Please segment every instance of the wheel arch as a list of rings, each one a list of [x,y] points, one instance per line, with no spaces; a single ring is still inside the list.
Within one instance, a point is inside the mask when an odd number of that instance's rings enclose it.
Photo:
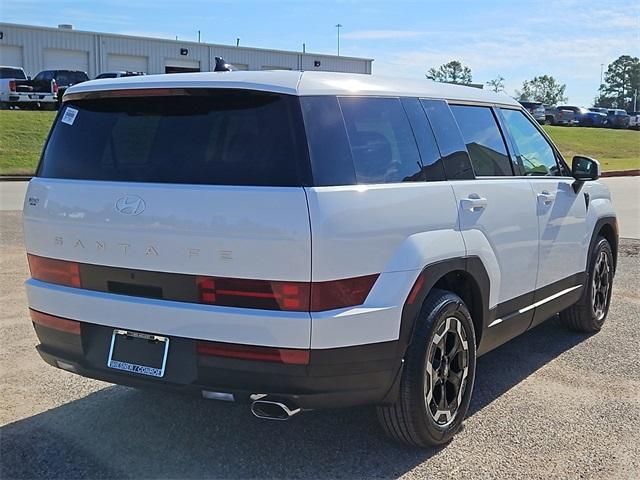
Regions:
[[[405,352],[411,341],[415,327],[415,321],[428,295],[434,288],[450,291],[460,296],[467,306],[471,314],[477,346],[479,345],[484,332],[489,314],[489,299],[490,281],[489,276],[480,258],[475,256],[469,256],[444,260],[428,265],[422,270],[408,296],[403,307],[400,330],[400,339],[401,345]]]
[[[614,275],[617,267],[618,247],[618,237],[619,239],[617,218],[614,216],[607,216],[598,219],[594,227],[588,250],[588,259],[586,267],[586,271],[589,272],[591,268],[591,254],[599,236],[604,237],[609,243],[612,250]]]

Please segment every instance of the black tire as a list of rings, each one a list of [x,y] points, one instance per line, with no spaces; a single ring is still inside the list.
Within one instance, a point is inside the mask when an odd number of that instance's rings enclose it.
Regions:
[[[593,333],[600,331],[606,319],[610,303],[614,271],[613,256],[610,244],[604,237],[599,236],[590,257],[588,277],[585,289],[581,298],[577,303],[560,313],[560,322],[573,331]]]
[[[447,291],[434,289],[426,299],[416,321],[415,331],[406,353],[398,398],[393,405],[377,407],[378,419],[387,435],[397,441],[417,447],[439,446],[449,442],[461,426],[468,409],[474,384],[476,361],[476,345],[472,319],[466,306],[459,296]],[[425,381],[430,383],[429,390],[425,389]],[[448,406],[448,411],[439,409]],[[455,408],[450,408],[455,403]]]
[[[554,120],[553,116],[546,116],[545,120],[545,124],[548,125],[554,125]]]

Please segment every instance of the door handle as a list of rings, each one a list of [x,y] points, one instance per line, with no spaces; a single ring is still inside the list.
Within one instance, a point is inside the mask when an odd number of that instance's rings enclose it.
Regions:
[[[460,200],[461,208],[466,211],[475,212],[484,209],[488,203],[486,198],[478,196],[477,194],[471,194],[468,198],[464,198]]]
[[[538,200],[541,204],[546,206],[550,205],[554,202],[555,198],[555,194],[550,193],[546,190],[543,191],[537,195]]]

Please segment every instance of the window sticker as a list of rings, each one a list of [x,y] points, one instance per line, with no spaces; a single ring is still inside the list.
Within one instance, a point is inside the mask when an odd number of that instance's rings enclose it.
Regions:
[[[61,122],[69,125],[73,125],[78,113],[78,110],[70,107],[67,107],[64,113]]]

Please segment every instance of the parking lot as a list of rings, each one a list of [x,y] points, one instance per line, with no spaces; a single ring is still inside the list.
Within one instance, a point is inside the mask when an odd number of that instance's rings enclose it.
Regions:
[[[18,211],[0,211],[1,321],[0,374],[3,394],[0,416],[2,478],[113,478],[185,478],[206,477],[229,478],[275,477],[334,478],[396,477],[415,478],[510,478],[527,477],[638,478],[640,474],[640,296],[640,240],[623,239],[610,315],[602,332],[593,336],[566,332],[554,319],[479,359],[475,393],[464,431],[443,449],[419,450],[394,444],[383,435],[372,408],[310,412],[286,422],[261,421],[252,417],[247,406],[131,389],[90,380],[51,367],[42,362],[33,347],[38,343],[29,321],[23,282],[28,274]],[[4,209],[18,202],[3,186]]]

